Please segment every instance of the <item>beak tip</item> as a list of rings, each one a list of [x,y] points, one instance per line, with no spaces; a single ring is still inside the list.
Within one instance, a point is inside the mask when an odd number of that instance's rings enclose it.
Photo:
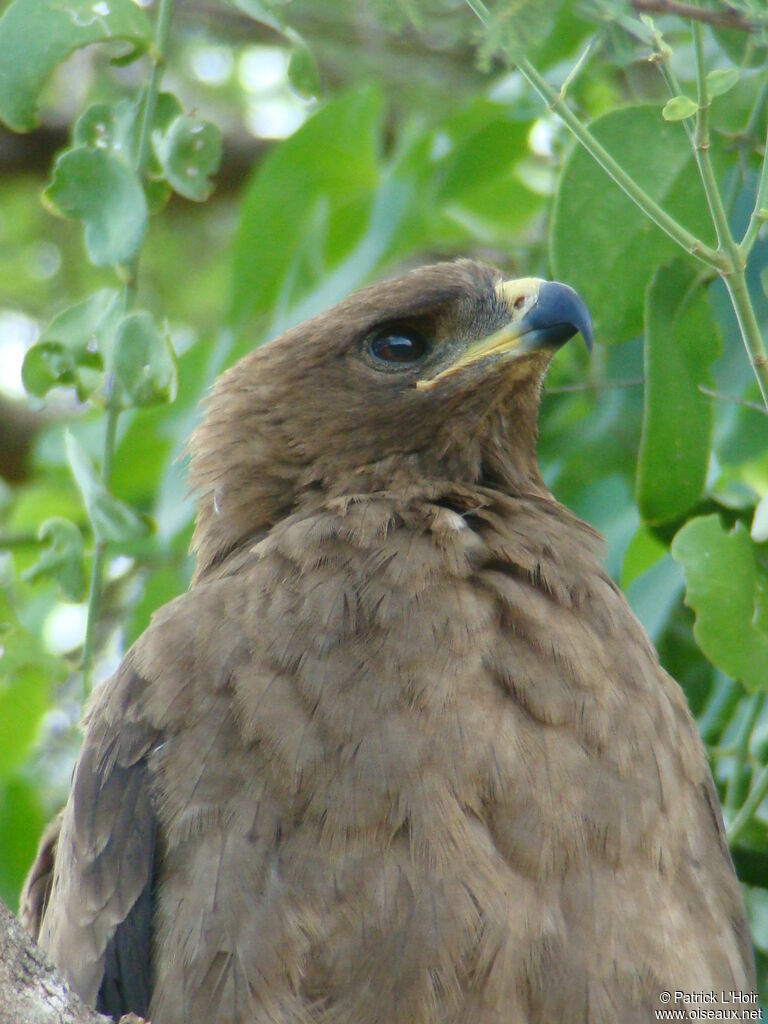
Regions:
[[[570,286],[557,282],[544,282],[541,287],[537,305],[534,309],[534,317],[543,324],[548,323],[555,329],[555,338],[559,327],[559,338],[561,342],[577,333],[581,334],[589,351],[592,351],[594,340],[592,321],[586,305],[580,295]]]

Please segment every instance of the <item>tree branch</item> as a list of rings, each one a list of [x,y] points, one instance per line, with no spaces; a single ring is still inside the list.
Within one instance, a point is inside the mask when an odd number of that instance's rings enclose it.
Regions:
[[[110,1020],[86,1006],[68,987],[10,911],[0,901],[0,1003],[2,1019],[17,1024],[111,1024]]]
[[[757,26],[752,22],[733,11],[720,11],[703,8],[677,0],[631,0],[631,5],[636,12],[645,13],[671,14],[710,25],[714,27],[734,29],[749,33],[754,32]]]

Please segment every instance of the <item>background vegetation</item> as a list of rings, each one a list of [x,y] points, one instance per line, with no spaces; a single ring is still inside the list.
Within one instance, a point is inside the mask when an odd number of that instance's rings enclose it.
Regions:
[[[0,403],[0,895],[13,907],[43,824],[64,799],[76,750],[83,693],[110,673],[155,609],[187,586],[193,506],[185,491],[183,449],[207,386],[236,357],[377,276],[430,259],[469,255],[492,261],[509,274],[552,276],[578,287],[593,312],[598,343],[591,358],[578,343],[559,352],[548,379],[541,415],[540,465],[555,495],[607,535],[608,566],[687,695],[708,749],[745,895],[763,984],[768,974],[768,422],[765,403],[768,260],[768,182],[764,166],[768,78],[768,15],[759,0],[690,4],[667,0],[551,1],[507,0],[488,7],[474,0],[188,0],[175,6],[168,0],[0,0]],[[595,161],[595,155],[632,193],[631,200]]]

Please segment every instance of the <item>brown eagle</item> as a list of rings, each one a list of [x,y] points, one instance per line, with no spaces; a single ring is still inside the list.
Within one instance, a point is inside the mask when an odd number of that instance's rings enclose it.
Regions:
[[[24,893],[23,918],[66,978],[87,1001],[115,1017],[130,1011],[170,1024],[649,1024],[664,992],[747,991],[754,987],[752,957],[741,898],[704,752],[684,699],[616,586],[600,566],[600,537],[552,498],[537,470],[535,452],[540,385],[555,348],[580,331],[589,342],[591,329],[584,303],[568,286],[534,279],[506,280],[491,266],[461,261],[427,267],[369,287],[245,357],[219,379],[192,444],[191,478],[199,494],[196,573],[189,591],[158,611],[113,678],[93,695],[68,805],[44,839]]]

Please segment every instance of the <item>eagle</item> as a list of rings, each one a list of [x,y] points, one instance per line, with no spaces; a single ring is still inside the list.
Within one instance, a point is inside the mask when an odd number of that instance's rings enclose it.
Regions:
[[[756,984],[748,930],[707,759],[685,699],[601,562],[601,537],[553,498],[536,468],[537,418],[542,381],[554,351],[579,332],[591,343],[590,317],[580,296],[564,284],[532,278],[510,279],[484,263],[464,260],[433,265],[372,285],[245,356],[218,379],[191,444],[190,476],[199,500],[193,544],[198,564],[188,591],[162,608],[87,706],[82,746],[65,810],[44,835],[22,897],[22,919],[73,988],[89,1003],[116,1018],[131,1011],[160,1024],[645,1024],[671,994],[750,992]]]

